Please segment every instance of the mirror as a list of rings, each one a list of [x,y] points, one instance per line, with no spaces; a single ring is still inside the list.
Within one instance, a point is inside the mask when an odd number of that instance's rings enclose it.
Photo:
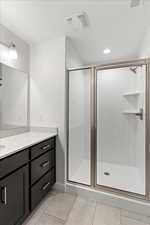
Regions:
[[[26,128],[28,125],[28,74],[25,73],[8,66],[0,63],[0,131],[3,131],[16,128]]]

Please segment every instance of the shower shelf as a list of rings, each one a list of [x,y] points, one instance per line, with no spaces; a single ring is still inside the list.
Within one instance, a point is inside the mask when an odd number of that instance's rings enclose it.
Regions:
[[[139,96],[140,94],[140,92],[135,92],[137,91],[133,92],[129,92],[122,95],[126,97],[127,96]]]
[[[138,114],[139,113],[138,109],[137,111],[123,111],[123,114]]]

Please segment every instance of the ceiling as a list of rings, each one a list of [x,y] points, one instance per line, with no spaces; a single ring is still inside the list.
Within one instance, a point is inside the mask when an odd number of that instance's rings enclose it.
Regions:
[[[74,46],[80,57],[85,64],[95,63],[100,61],[129,59],[137,57],[143,39],[150,24],[150,1],[145,0],[139,7],[130,8],[130,0],[91,0],[87,1],[81,0],[70,0],[66,1],[54,0],[56,1],[48,0],[40,0],[42,1],[34,0],[4,0],[6,1],[0,0],[0,23],[2,24],[15,33],[30,44],[37,43],[49,39],[53,39],[65,35],[69,36],[73,41]],[[82,12],[82,11],[86,12],[88,16],[89,26],[83,29],[75,30],[65,23],[65,18],[75,13]],[[110,55],[104,56],[102,50],[107,47],[113,51]]]

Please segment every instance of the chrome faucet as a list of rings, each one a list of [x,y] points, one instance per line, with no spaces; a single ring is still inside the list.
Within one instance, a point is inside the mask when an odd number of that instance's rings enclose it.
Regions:
[[[140,120],[143,120],[143,108],[140,108],[139,112],[135,114],[137,115],[135,116],[139,116]]]

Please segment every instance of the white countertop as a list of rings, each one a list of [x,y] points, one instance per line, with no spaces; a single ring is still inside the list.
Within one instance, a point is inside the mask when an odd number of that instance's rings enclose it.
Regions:
[[[16,135],[3,138],[0,138],[0,159],[4,158],[19,151],[29,147],[30,146],[34,145],[49,138],[53,137],[57,135],[57,132],[42,132],[31,131],[27,132]]]

